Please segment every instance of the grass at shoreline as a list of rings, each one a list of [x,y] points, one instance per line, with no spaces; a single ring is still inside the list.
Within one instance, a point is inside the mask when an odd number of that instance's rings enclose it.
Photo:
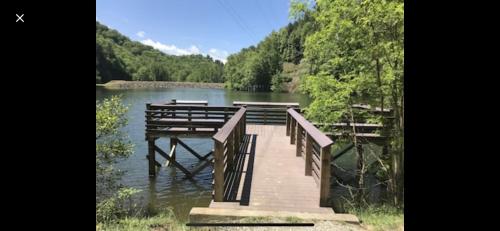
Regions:
[[[109,223],[100,223],[96,225],[96,231],[146,231],[181,230],[187,230],[188,227],[185,226],[185,222],[179,221],[171,211],[165,211],[151,217],[132,217],[121,219],[115,222]]]
[[[404,230],[404,214],[402,209],[395,208],[391,206],[383,205],[377,205],[364,208],[352,209],[348,212],[358,216],[363,226],[369,230],[377,231],[386,230]]]
[[[192,230],[185,225],[187,221],[179,221],[171,210],[165,210],[152,217],[132,217],[121,219],[115,222],[106,224],[100,223],[96,225],[96,231],[146,231],[187,230]],[[359,209],[352,209],[348,212],[355,215],[362,221],[362,227],[370,231],[389,230],[396,231],[404,230],[404,217],[403,210],[384,205],[377,205]],[[248,217],[240,220],[239,222],[249,223],[272,222],[277,222],[269,217]],[[294,217],[288,217],[280,220],[280,222],[287,222],[294,223],[301,222],[301,219]],[[202,228],[196,230],[211,230]]]

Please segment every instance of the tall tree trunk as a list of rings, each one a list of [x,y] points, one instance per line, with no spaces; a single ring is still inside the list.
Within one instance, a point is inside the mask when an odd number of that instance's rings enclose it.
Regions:
[[[358,141],[357,136],[355,122],[352,107],[352,106],[349,106],[350,114],[350,119],[352,126],[352,135],[354,147],[356,147],[357,155],[357,161],[356,180],[357,184],[358,192],[356,195],[356,200],[360,205],[363,201],[365,196],[364,183],[364,177],[365,165],[363,153],[362,143]],[[352,103],[349,103],[349,105],[352,105]]]
[[[404,117],[403,92],[400,88],[398,83],[399,79],[397,77],[392,84],[392,101],[394,112],[394,131],[393,140],[394,138],[393,147],[391,153],[391,190],[392,198],[394,205],[398,206],[401,204],[403,195],[404,187],[404,165],[403,167],[404,159]]]

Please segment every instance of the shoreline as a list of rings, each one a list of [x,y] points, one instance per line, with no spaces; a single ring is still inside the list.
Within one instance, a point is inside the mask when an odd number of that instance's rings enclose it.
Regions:
[[[224,89],[224,83],[213,83],[191,82],[182,82],[160,81],[129,81],[117,80],[113,80],[103,84],[96,84],[96,87],[104,87],[110,89],[127,89],[150,88],[199,88],[220,89]]]

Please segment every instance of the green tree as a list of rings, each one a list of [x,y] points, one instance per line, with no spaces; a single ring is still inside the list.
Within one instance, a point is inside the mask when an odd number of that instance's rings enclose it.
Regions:
[[[127,108],[121,102],[119,97],[115,96],[100,102],[96,102],[96,223],[111,221],[127,214],[131,205],[125,203],[137,190],[125,187],[117,182],[123,173],[114,168],[114,164],[121,159],[128,157],[132,152],[132,145],[126,136],[119,130],[127,123],[126,114]]]
[[[403,17],[404,4],[402,0],[363,0],[359,1],[343,0],[317,0],[312,16],[319,29],[306,38],[304,57],[305,61],[310,65],[310,73],[302,87],[314,100],[306,111],[308,117],[316,121],[328,123],[336,122],[353,113],[351,104],[367,99],[371,103],[383,109],[389,107],[393,109],[395,119],[391,122],[387,120],[383,121],[385,125],[394,127],[393,131],[389,161],[391,166],[390,187],[394,204],[399,205],[403,198],[404,154],[403,145],[404,113],[403,96],[403,63],[404,51],[403,40],[404,36]]]
[[[110,29],[96,21],[96,83],[105,83],[111,80],[124,80],[167,81],[186,81],[186,80],[198,82],[223,82],[222,74],[223,70],[223,65],[220,61],[214,60],[209,56],[195,55],[178,56],[168,55],[143,44],[139,42],[132,41],[115,30]]]

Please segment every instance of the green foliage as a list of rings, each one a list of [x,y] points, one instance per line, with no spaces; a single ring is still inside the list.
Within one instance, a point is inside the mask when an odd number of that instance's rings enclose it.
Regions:
[[[137,190],[126,188],[118,183],[122,173],[112,166],[119,160],[128,157],[132,152],[133,147],[129,140],[120,130],[127,122],[126,114],[127,108],[121,102],[120,97],[114,96],[110,99],[106,99],[101,102],[96,102],[96,223],[101,222],[108,222],[128,214],[133,206],[132,202],[130,198]]]
[[[315,8],[311,13],[316,30],[306,38],[304,54],[304,60],[310,67],[309,74],[304,81],[301,89],[311,96],[313,101],[306,110],[307,117],[315,121],[326,123],[338,122],[342,118],[351,120],[350,115],[354,113],[350,105],[361,102],[368,103],[378,107],[393,109],[395,119],[391,125],[388,121],[382,121],[387,126],[392,126],[391,158],[386,160],[391,168],[390,180],[393,194],[403,194],[403,161],[404,157],[403,146],[403,111],[404,45],[403,41],[404,35],[404,4],[402,0],[363,0],[359,1],[343,0],[317,0]],[[361,115],[371,122],[382,120],[372,115]],[[399,199],[395,199],[397,205]]]
[[[105,83],[111,80],[131,80],[154,81],[169,81],[216,82],[223,82],[222,71],[223,73],[223,63],[208,56],[196,55],[178,56],[168,55],[161,52],[139,42],[132,41],[115,30],[110,29],[96,21],[96,83]]]
[[[353,207],[348,209],[348,212],[356,215],[362,222],[363,226],[368,227],[372,230],[376,231],[389,230],[400,230],[404,225],[404,218],[403,209],[402,209],[387,205],[373,205],[361,208]]]
[[[283,67],[283,63],[288,62],[299,64],[303,56],[304,45],[306,36],[314,31],[314,26],[312,22],[312,18],[307,13],[300,19],[277,32],[273,32],[269,35],[255,47],[244,48],[239,52],[228,57],[228,61],[224,67],[224,77],[225,85],[229,88],[237,90],[246,90],[255,85],[265,86],[266,89],[270,89],[274,91],[282,91],[282,84],[291,80],[285,76],[281,75]]]
[[[137,206],[133,203],[132,196],[141,190],[130,188],[120,188],[116,194],[110,197],[103,200],[96,204],[96,223],[102,222],[107,223],[117,220],[123,217],[135,215],[132,211],[135,211]]]
[[[96,224],[96,231],[140,231],[163,230],[188,230],[184,223],[178,220],[175,215],[171,209],[166,209],[155,216],[149,217],[127,217],[120,219],[115,222],[107,223],[100,223]]]

